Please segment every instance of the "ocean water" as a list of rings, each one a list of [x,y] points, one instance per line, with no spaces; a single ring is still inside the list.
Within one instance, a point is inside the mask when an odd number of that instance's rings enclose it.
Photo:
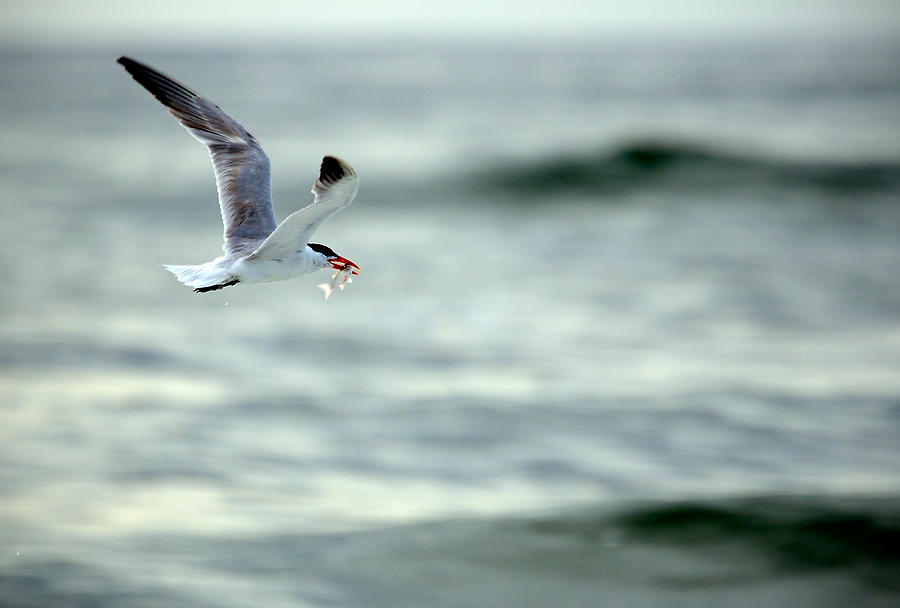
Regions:
[[[900,596],[900,219],[900,45],[889,42],[630,42],[554,44],[439,42],[213,50],[129,49],[2,51],[0,85],[0,238],[0,605],[22,607],[279,606],[894,606]],[[328,274],[199,295],[178,284],[159,264],[204,262],[220,253],[221,230],[211,169],[204,150],[113,61],[123,52],[153,64],[214,100],[256,134],[271,156],[278,218],[305,204],[322,154],[337,154],[352,163],[363,180],[357,202],[321,228],[314,238],[361,265],[364,274],[325,303],[316,287]]]

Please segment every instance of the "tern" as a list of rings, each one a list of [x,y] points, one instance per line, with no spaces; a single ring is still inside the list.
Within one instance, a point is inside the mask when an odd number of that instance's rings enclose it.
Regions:
[[[354,169],[344,161],[334,156],[323,156],[318,176],[311,191],[315,197],[313,202],[276,224],[271,194],[270,161],[262,147],[253,135],[215,104],[170,77],[147,65],[123,56],[117,60],[133,78],[159,100],[190,134],[207,147],[213,164],[224,231],[224,255],[204,264],[194,265],[164,265],[178,280],[198,292],[209,292],[242,283],[256,283],[289,279],[326,268],[358,274],[359,267],[327,246],[307,241],[317,227],[351,203],[357,194],[359,181]]]

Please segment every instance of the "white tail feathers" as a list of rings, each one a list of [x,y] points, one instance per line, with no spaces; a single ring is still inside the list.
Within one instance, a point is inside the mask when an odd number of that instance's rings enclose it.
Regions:
[[[207,291],[235,284],[238,280],[226,270],[219,267],[216,261],[198,265],[164,265],[165,269],[172,273],[182,283],[199,291]]]

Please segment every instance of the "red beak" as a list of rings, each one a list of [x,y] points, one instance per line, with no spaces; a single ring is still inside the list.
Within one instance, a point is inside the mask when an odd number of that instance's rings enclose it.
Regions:
[[[351,272],[352,275],[357,275],[361,274],[357,271],[361,270],[356,264],[348,259],[344,258],[340,256],[337,256],[328,260],[331,264],[336,270],[344,270],[346,266],[349,266],[356,269]]]

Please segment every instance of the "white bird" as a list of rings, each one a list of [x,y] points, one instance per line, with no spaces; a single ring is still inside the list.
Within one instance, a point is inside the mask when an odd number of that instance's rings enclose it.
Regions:
[[[271,195],[270,161],[259,142],[241,125],[212,102],[151,67],[126,57],[116,60],[145,88],[198,140],[208,148],[214,168],[221,214],[224,226],[224,255],[204,264],[194,265],[165,265],[166,269],[196,292],[207,292],[242,283],[254,283],[288,279],[325,268],[347,269],[358,275],[359,266],[324,245],[306,242],[318,226],[351,203],[357,193],[359,181],[353,167],[337,157],[325,156],[322,160],[318,177],[313,186],[314,201],[276,225]]]

